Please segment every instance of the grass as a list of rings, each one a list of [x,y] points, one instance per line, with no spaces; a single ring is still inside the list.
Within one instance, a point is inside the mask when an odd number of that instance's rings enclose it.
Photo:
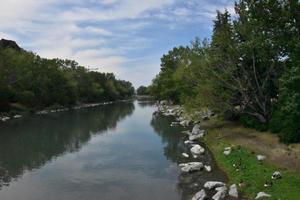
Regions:
[[[239,188],[239,192],[247,199],[254,199],[257,193],[263,191],[267,193],[272,195],[272,197],[267,199],[274,200],[295,200],[300,199],[300,174],[296,172],[292,172],[284,169],[280,169],[272,163],[265,161],[261,163],[256,158],[256,154],[251,150],[241,146],[233,146],[230,142],[223,138],[219,137],[219,129],[211,127],[208,131],[208,135],[206,136],[205,141],[214,155],[216,161],[220,167],[222,169],[227,173],[229,180],[229,184],[238,183],[243,180],[245,184],[245,187]],[[274,171],[278,170],[281,172],[283,178],[278,180],[272,180],[271,177]],[[224,148],[229,146],[233,149],[231,154],[227,156],[223,154]],[[241,167],[238,172],[233,165],[241,158]],[[267,181],[272,181],[273,185],[269,188],[265,188],[263,184]]]

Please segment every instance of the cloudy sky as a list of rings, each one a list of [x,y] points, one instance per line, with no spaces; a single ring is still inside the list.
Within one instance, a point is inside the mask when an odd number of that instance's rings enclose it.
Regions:
[[[186,45],[197,36],[201,38],[210,37],[214,17],[217,10],[227,9],[232,12],[233,0],[0,0],[0,38],[13,39],[22,47],[47,58],[65,58],[72,59],[89,68],[104,72],[114,72],[118,78],[129,80],[137,87],[142,84],[148,85],[159,71],[160,65],[160,57],[174,46]]]

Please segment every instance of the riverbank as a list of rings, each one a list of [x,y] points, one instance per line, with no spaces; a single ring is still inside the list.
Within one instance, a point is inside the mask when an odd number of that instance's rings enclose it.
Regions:
[[[195,124],[200,124],[201,129],[205,131],[205,136],[198,139],[206,144],[213,155],[219,167],[228,175],[229,181],[227,185],[237,184],[239,193],[242,197],[248,199],[255,199],[259,193],[266,195],[270,195],[269,199],[294,200],[300,198],[300,159],[300,144],[286,145],[279,142],[278,137],[274,134],[265,132],[261,132],[251,129],[245,128],[238,124],[221,120],[211,112],[202,112],[188,113],[181,107],[172,105],[165,111],[165,115],[175,115],[180,120],[180,124],[184,126]],[[279,174],[277,179],[273,174]]]
[[[227,173],[230,183],[238,183],[242,182],[242,187],[238,187],[243,196],[249,199],[254,199],[258,192],[264,192],[271,195],[270,199],[274,199],[294,200],[300,198],[300,189],[299,158],[300,154],[299,149],[299,145],[291,145],[289,146],[279,143],[277,137],[268,133],[257,132],[255,130],[243,128],[237,124],[211,119],[211,120],[202,122],[201,125],[209,133],[205,136],[204,141],[208,146],[212,152],[218,165]],[[281,179],[275,180],[271,179],[272,174],[276,171],[279,171],[283,175]],[[228,155],[223,155],[224,148],[229,146],[232,148],[232,152]],[[258,162],[257,155],[265,155],[266,159]],[[239,167],[233,167],[239,165]]]
[[[37,111],[32,112],[24,110],[23,112],[15,112],[15,111],[8,113],[0,113],[0,122],[5,122],[14,119],[18,119],[28,115],[34,114],[37,115],[44,115],[52,113],[62,112],[72,110],[76,110],[93,107],[106,105],[111,104],[117,102],[131,101],[133,99],[128,99],[124,100],[110,101],[105,102],[93,103],[89,103],[77,105],[71,107],[55,106],[50,107],[43,110]]]

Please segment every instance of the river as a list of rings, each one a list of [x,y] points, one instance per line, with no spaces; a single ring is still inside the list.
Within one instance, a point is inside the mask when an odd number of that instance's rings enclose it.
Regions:
[[[113,200],[169,200],[190,199],[193,194],[200,190],[205,182],[209,180],[226,181],[226,177],[216,166],[209,151],[200,159],[205,163],[209,163],[212,167],[213,171],[209,173],[204,171],[188,174],[181,174],[177,163],[191,161],[196,159],[184,158],[181,154],[188,151],[184,141],[183,127],[170,127],[173,118],[153,114],[155,107],[153,103],[146,101],[136,101],[134,102],[122,102],[74,111],[69,111],[40,116],[33,116],[10,121],[0,124],[0,200]]]

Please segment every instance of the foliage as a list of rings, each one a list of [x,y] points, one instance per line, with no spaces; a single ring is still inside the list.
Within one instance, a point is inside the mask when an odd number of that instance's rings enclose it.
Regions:
[[[175,47],[161,58],[161,71],[155,78],[149,88],[151,94],[158,99],[170,99],[178,103],[184,104],[188,109],[198,109],[202,107],[209,107],[222,114],[231,113],[234,118],[239,118],[248,126],[264,130],[270,127],[278,131],[284,141],[291,142],[300,141],[299,132],[300,128],[296,121],[300,112],[300,92],[298,88],[300,51],[299,52],[300,2],[293,0],[256,1],[248,0],[240,0],[235,5],[236,16],[231,17],[228,11],[218,12],[214,22],[212,38],[209,43],[207,39],[202,42],[197,38],[188,46]],[[281,123],[280,126],[269,122],[276,121]]]
[[[144,86],[140,86],[137,90],[137,95],[149,95],[149,91],[148,87]]]
[[[32,53],[17,49],[6,47],[0,47],[0,111],[9,111],[13,104],[19,104],[33,110],[40,109],[54,105],[66,106],[70,106],[81,103],[88,103],[106,101],[110,101],[129,98],[135,93],[131,83],[123,80],[117,80],[113,74],[109,73],[90,72],[85,68],[74,61],[57,59],[44,59]]]

